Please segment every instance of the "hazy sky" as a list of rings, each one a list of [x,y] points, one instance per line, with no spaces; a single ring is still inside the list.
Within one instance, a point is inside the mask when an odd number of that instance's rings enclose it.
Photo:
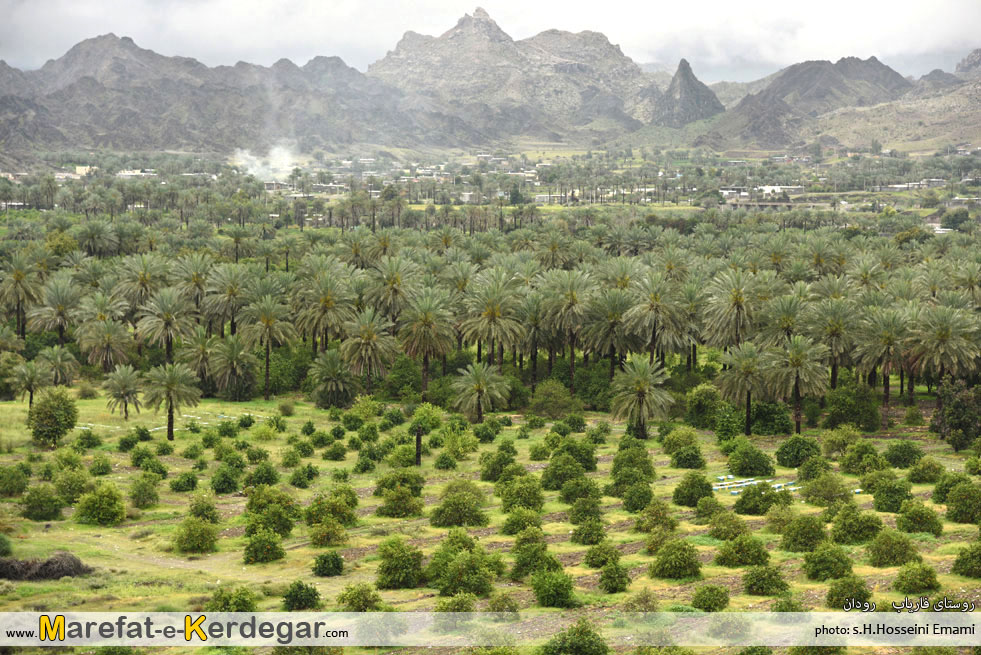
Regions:
[[[663,62],[673,68],[681,56],[689,59],[698,75],[707,81],[755,79],[788,64],[807,59],[836,59],[845,55],[876,56],[904,74],[922,74],[938,66],[950,70],[968,51],[981,46],[981,2],[977,0],[934,0],[930,2],[896,2],[892,0],[826,0],[800,3],[772,0],[687,0],[683,1],[613,0],[586,3],[579,0],[485,0],[482,5],[504,30],[515,38],[525,38],[548,28],[600,31],[638,63]],[[452,27],[460,16],[474,10],[474,0],[415,0],[411,3],[382,0],[137,0],[110,2],[87,0],[0,0],[0,58],[19,68],[37,68],[48,59],[57,58],[79,40],[110,32],[131,37],[141,46],[168,55],[192,56],[210,65],[233,64],[240,60],[267,65],[284,56],[301,65],[315,55],[336,55],[361,70],[393,48],[405,30],[437,35]]]

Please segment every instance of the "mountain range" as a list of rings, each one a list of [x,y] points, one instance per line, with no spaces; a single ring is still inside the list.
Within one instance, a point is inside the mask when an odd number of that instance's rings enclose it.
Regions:
[[[286,139],[295,142],[300,150],[338,152],[356,145],[417,150],[512,145],[521,141],[566,143],[597,148],[610,142],[663,140],[718,148],[789,148],[818,137],[867,139],[841,126],[840,114],[869,107],[886,116],[891,105],[937,104],[936,97],[956,96],[951,106],[963,107],[962,99],[977,97],[981,80],[981,49],[965,57],[953,75],[937,69],[919,80],[907,79],[875,58],[800,62],[756,82],[703,84],[684,58],[671,76],[659,65],[638,65],[601,33],[549,30],[522,40],[513,39],[480,7],[438,37],[407,32],[392,50],[362,73],[335,57],[316,57],[300,67],[285,58],[268,67],[244,63],[213,68],[187,57],[167,57],[139,47],[132,39],[109,34],[83,41],[37,70],[21,71],[0,61],[0,150],[8,157],[45,150],[86,148],[227,153],[237,148],[262,150]],[[927,138],[940,138],[951,117],[928,112]],[[981,129],[973,114],[968,114],[967,136]]]

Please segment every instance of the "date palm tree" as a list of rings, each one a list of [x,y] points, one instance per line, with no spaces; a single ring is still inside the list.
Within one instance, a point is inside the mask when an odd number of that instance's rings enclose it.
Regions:
[[[355,394],[357,387],[357,382],[337,349],[331,349],[320,353],[310,366],[308,374],[316,394],[318,405],[325,406],[345,406]]]
[[[79,371],[79,364],[72,352],[65,347],[60,345],[46,348],[39,352],[36,359],[46,365],[52,372],[52,384],[70,386]]]
[[[341,354],[355,374],[366,378],[366,390],[370,395],[373,375],[384,375],[389,365],[398,354],[398,344],[390,334],[391,323],[371,306],[361,311],[350,321],[345,324],[346,338],[340,347]]]
[[[635,428],[639,437],[643,439],[647,439],[647,424],[654,418],[665,415],[672,402],[672,396],[662,386],[667,379],[667,375],[659,365],[651,363],[644,357],[632,356],[627,361],[622,370],[615,375],[612,386],[611,411],[615,417],[624,419]]]
[[[367,299],[381,312],[388,316],[393,326],[397,323],[401,312],[414,294],[419,271],[417,266],[410,260],[399,256],[388,256],[381,259],[372,275],[372,285]]]
[[[500,406],[507,402],[509,394],[509,389],[507,381],[492,365],[488,365],[478,361],[458,371],[458,375],[451,384],[451,388],[454,393],[454,407],[474,419],[475,423],[482,423],[485,411],[491,411],[496,406]]]
[[[0,279],[0,300],[6,304],[14,307],[17,332],[22,340],[26,337],[26,313],[27,307],[37,301],[41,294],[41,284],[36,261],[25,252],[16,250],[5,263],[3,267],[2,279]]]
[[[453,349],[454,341],[453,316],[449,309],[449,296],[444,290],[430,287],[423,290],[417,297],[412,300],[403,315],[403,325],[398,333],[404,350],[409,357],[422,358],[422,395],[425,400],[428,386],[430,361],[432,357],[441,357]]]
[[[618,353],[622,355],[631,351],[637,344],[638,340],[627,326],[626,315],[633,306],[632,297],[625,289],[616,288],[595,295],[590,301],[585,319],[585,326],[582,333],[584,345],[601,355],[607,354],[609,358],[609,378],[612,382],[615,373]]]
[[[570,391],[575,395],[575,351],[578,337],[582,329],[590,297],[593,290],[593,282],[588,272],[581,270],[550,270],[543,275],[543,286],[546,290],[546,302],[553,326],[557,332],[566,336],[570,354]]]
[[[840,362],[851,351],[858,320],[854,304],[845,298],[831,297],[809,305],[805,321],[807,335],[826,346],[830,363],[830,389],[837,389]]]
[[[890,398],[890,377],[893,367],[902,367],[903,363],[904,344],[907,338],[908,327],[902,312],[896,309],[873,310],[864,320],[856,334],[855,356],[865,370],[881,367],[883,378],[883,397],[882,418],[884,428],[887,423]]]
[[[753,397],[761,395],[765,391],[766,381],[763,353],[753,341],[745,341],[724,354],[722,360],[726,367],[718,374],[717,383],[724,396],[736,403],[745,403],[745,433],[748,437],[751,433],[751,410]]]
[[[486,343],[490,351],[490,361],[493,362],[495,345],[501,346],[500,351],[518,342],[521,335],[521,325],[517,319],[517,309],[520,298],[511,275],[502,269],[490,269],[480,274],[471,286],[471,290],[466,299],[468,315],[459,325],[464,338],[471,342],[477,341],[478,346],[478,361],[481,357],[482,345]],[[504,364],[499,360],[499,366]]]
[[[258,361],[246,343],[240,335],[229,335],[222,339],[217,339],[210,353],[210,360],[208,366],[215,384],[219,391],[224,393],[233,400],[247,400],[249,391],[254,380],[254,372],[258,365]]]
[[[524,338],[522,342],[522,349],[530,356],[531,382],[532,393],[534,392],[537,384],[538,364],[538,350],[546,341],[548,337],[547,316],[545,309],[545,303],[542,294],[536,291],[532,291],[525,296],[517,311],[517,316],[524,329]]]
[[[824,364],[828,355],[828,349],[825,345],[813,342],[810,338],[802,335],[794,335],[780,348],[770,351],[765,358],[764,366],[768,376],[771,387],[775,394],[784,397],[791,394],[796,434],[801,433],[801,403],[803,395],[823,393],[828,385],[827,371]]]
[[[29,410],[33,405],[33,398],[36,393],[43,388],[52,385],[52,372],[43,362],[29,361],[16,365],[7,379],[7,384],[11,386],[16,394],[28,396],[29,404]]]
[[[81,298],[81,291],[73,282],[69,271],[63,270],[49,278],[43,287],[39,304],[30,310],[27,314],[28,327],[34,330],[57,331],[59,345],[64,345],[66,332],[71,327],[74,315],[79,305]]]
[[[224,329],[224,321],[228,320],[230,324],[230,334],[235,335],[237,326],[236,320],[239,311],[246,303],[246,297],[248,281],[247,271],[243,268],[232,264],[223,264],[215,267],[209,277],[206,289],[206,311],[219,320],[219,336],[223,335]]]
[[[730,347],[738,345],[750,335],[756,311],[752,301],[753,293],[751,276],[740,270],[728,270],[721,273],[713,279],[707,290],[708,296],[705,315],[707,340],[710,344],[720,347]]]
[[[178,361],[188,366],[197,376],[203,382],[211,378],[210,366],[212,353],[218,341],[216,337],[208,336],[206,329],[199,325],[194,328],[192,332],[183,339],[181,348],[177,354]]]
[[[326,351],[331,337],[341,333],[344,324],[353,318],[353,302],[341,272],[326,268],[319,271],[301,287],[298,293],[298,303],[301,308],[297,317],[297,327],[310,335],[314,349],[319,336],[321,351]]]
[[[680,309],[670,280],[657,270],[650,268],[637,280],[635,304],[626,315],[626,319],[634,333],[646,335],[645,339],[649,353],[649,362],[653,364],[658,353],[677,345],[672,337],[678,333],[681,321]]]
[[[920,313],[918,322],[913,326],[911,337],[915,344],[914,353],[921,370],[933,370],[941,381],[947,374],[958,376],[974,370],[979,352],[977,340],[978,325],[970,314],[960,309],[939,305],[925,307]],[[937,408],[941,408],[942,400],[938,393],[937,398]]]
[[[183,407],[192,407],[197,405],[200,397],[200,391],[196,385],[198,380],[190,368],[183,364],[167,364],[153,368],[146,374],[145,381],[144,401],[146,405],[158,412],[161,406],[165,406],[167,414],[167,440],[174,441],[174,415]]]
[[[93,365],[101,365],[104,372],[109,372],[118,364],[126,362],[129,358],[130,336],[126,326],[122,323],[111,320],[93,321],[86,324],[78,339],[79,346],[83,353],[87,353],[88,362]]]
[[[178,259],[175,264],[174,271],[175,288],[193,304],[196,311],[201,312],[206,293],[209,275],[214,265],[214,261],[208,253],[194,252]]]
[[[120,365],[111,373],[106,376],[103,387],[107,394],[107,405],[111,412],[115,412],[117,408],[122,407],[124,421],[128,419],[130,406],[139,414],[141,406],[140,395],[142,387],[142,377],[139,371],[128,365]]]
[[[184,296],[174,287],[167,287],[155,292],[140,309],[136,328],[141,338],[152,343],[165,346],[165,363],[173,363],[173,348],[174,342],[190,334],[195,326],[192,307]]]
[[[270,400],[270,369],[271,349],[274,343],[278,345],[290,342],[295,338],[295,331],[292,324],[287,319],[289,312],[289,308],[272,295],[265,295],[243,309],[242,315],[245,326],[243,330],[243,336],[247,343],[253,346],[260,344],[264,345],[265,353],[264,400]]]

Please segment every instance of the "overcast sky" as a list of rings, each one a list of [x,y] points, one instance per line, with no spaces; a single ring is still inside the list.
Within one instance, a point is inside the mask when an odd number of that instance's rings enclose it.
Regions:
[[[802,3],[772,0],[689,0],[669,2],[645,0],[588,2],[561,0],[484,0],[481,4],[512,38],[525,38],[548,28],[600,31],[638,63],[662,62],[672,68],[685,56],[704,81],[754,79],[801,60],[875,55],[904,74],[922,74],[938,66],[950,71],[969,50],[981,47],[981,0],[933,0],[929,2],[896,2],[892,0],[826,0]],[[109,32],[133,38],[138,45],[168,55],[192,56],[209,65],[232,64],[240,60],[267,65],[285,56],[301,65],[315,55],[336,55],[361,70],[393,48],[405,30],[437,35],[452,27],[460,16],[474,10],[474,0],[416,0],[412,2],[381,0],[132,0],[113,2],[86,0],[0,0],[0,58],[21,69],[37,68],[50,58],[57,58],[80,40]]]

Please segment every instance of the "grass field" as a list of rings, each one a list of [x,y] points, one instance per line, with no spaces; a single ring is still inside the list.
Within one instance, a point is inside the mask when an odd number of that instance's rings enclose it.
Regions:
[[[431,527],[427,518],[389,519],[374,515],[381,499],[372,495],[375,479],[390,468],[382,463],[374,473],[350,475],[359,499],[357,526],[349,530],[350,541],[339,549],[346,562],[343,576],[327,578],[312,577],[309,566],[322,549],[312,546],[301,521],[285,541],[286,557],[276,562],[246,566],[243,562],[245,497],[239,493],[217,497],[222,520],[218,552],[187,557],[174,551],[171,539],[185,512],[188,494],[171,492],[164,481],[159,505],[141,511],[133,509],[121,526],[108,528],[78,524],[67,508],[64,520],[35,523],[18,517],[15,499],[3,499],[1,516],[13,543],[13,555],[20,558],[45,557],[58,550],[68,549],[97,571],[89,577],[44,582],[0,582],[0,610],[9,611],[71,610],[76,611],[198,611],[220,584],[246,585],[262,593],[259,610],[280,610],[284,589],[299,578],[317,587],[329,611],[339,590],[350,583],[375,581],[379,561],[377,545],[388,536],[401,535],[429,555],[440,543],[447,530]],[[765,611],[775,598],[743,594],[741,569],[715,565],[714,556],[722,542],[707,535],[708,526],[696,522],[693,509],[670,505],[680,523],[679,533],[697,548],[702,567],[701,580],[660,580],[646,575],[653,557],[644,551],[645,535],[633,531],[635,516],[624,510],[622,500],[607,496],[601,500],[608,537],[623,554],[621,561],[633,580],[625,593],[605,594],[598,587],[599,572],[582,564],[587,547],[569,542],[572,528],[557,492],[546,492],[542,524],[550,549],[575,581],[575,593],[584,606],[576,610],[540,609],[529,584],[501,577],[495,585],[510,592],[525,615],[542,616],[538,625],[544,637],[551,623],[600,610],[605,618],[641,588],[655,591],[662,607],[689,604],[694,588],[704,583],[724,585],[731,594],[730,610]],[[80,423],[92,423],[104,442],[83,455],[87,464],[98,451],[112,458],[112,471],[106,478],[126,490],[139,471],[116,446],[131,425],[163,426],[165,417],[146,412],[124,423],[119,416],[107,413],[103,398],[79,401]],[[958,549],[978,538],[978,527],[945,521],[942,536],[914,535],[922,560],[936,569],[945,593],[981,602],[981,582],[949,573]],[[823,609],[828,583],[809,582],[801,571],[802,554],[779,550],[780,535],[767,531],[765,517],[746,516],[751,532],[761,538],[795,594],[812,610]],[[0,432],[5,451],[0,460],[5,465],[25,458],[32,451],[24,425],[26,402],[6,402],[0,412]],[[277,401],[235,403],[207,400],[184,413],[205,428],[223,419],[249,413],[259,418],[277,414]],[[880,450],[893,439],[913,439],[949,469],[962,470],[964,458],[921,427],[897,427],[871,437]],[[289,439],[309,419],[319,431],[334,427],[326,413],[297,398],[294,415],[286,419],[288,429],[276,439],[255,444],[267,449],[285,481],[289,471],[278,464]],[[437,503],[440,488],[453,479],[479,480],[478,452],[471,455],[454,472],[434,469],[435,453],[425,458],[421,471],[428,481],[422,495],[428,511]],[[864,545],[845,547],[853,559],[854,572],[865,579],[879,604],[904,597],[890,588],[898,567],[874,568],[867,561]],[[478,482],[488,493],[489,526],[470,529],[488,551],[501,551],[508,562],[514,539],[498,532],[505,517],[491,483]],[[670,503],[673,489],[686,470],[672,468],[660,445],[653,439],[647,443],[657,474],[653,495]],[[434,588],[381,591],[384,600],[401,611],[431,611],[439,598]],[[344,462],[324,461],[319,450],[302,462],[317,465],[323,472],[307,490],[289,489],[304,505],[317,492],[331,485],[329,471],[353,466],[356,453],[349,452]],[[597,450],[598,471],[588,474],[602,485],[610,480],[610,469],[624,425],[614,422],[612,433]],[[701,431],[698,438],[707,463],[704,473],[711,481],[729,471],[712,432]],[[191,461],[180,456],[182,449],[200,440],[200,435],[179,429],[173,454],[160,457],[172,477],[190,469]],[[529,449],[548,433],[548,425],[515,442],[518,462],[538,475],[547,462],[530,460]],[[771,455],[784,437],[753,437],[755,443]],[[912,495],[930,505],[931,484],[915,484]],[[796,470],[777,466],[776,482],[795,481]],[[495,442],[514,436],[524,417],[513,415],[514,426],[505,428]],[[821,508],[802,503],[798,496],[794,503],[801,513],[818,514]],[[201,474],[202,487],[218,465],[205,450],[209,470]],[[873,498],[865,493],[855,495],[859,507],[869,510]],[[730,508],[737,497],[717,491],[716,498]],[[589,426],[610,416],[593,413],[585,415]],[[888,527],[895,524],[895,514],[879,513]],[[164,431],[153,431],[153,442],[165,441]],[[859,488],[857,476],[845,476],[850,486]],[[922,396],[918,400],[927,411],[933,401]],[[482,445],[480,452],[496,449],[496,443]],[[250,430],[239,433],[250,444]]]

